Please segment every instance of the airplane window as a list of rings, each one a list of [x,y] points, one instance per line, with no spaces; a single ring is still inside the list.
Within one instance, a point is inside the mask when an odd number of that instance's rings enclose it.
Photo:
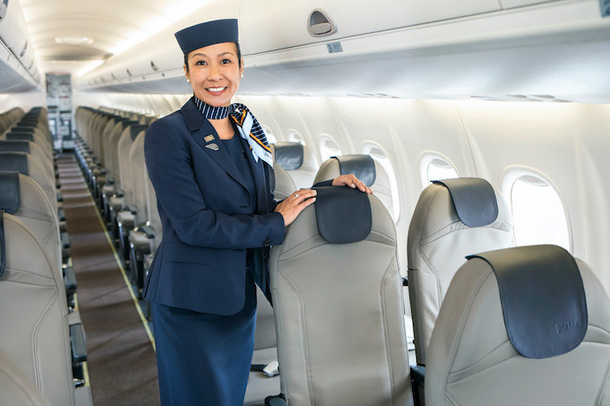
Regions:
[[[429,181],[442,179],[459,178],[459,175],[453,165],[449,161],[449,160],[435,153],[428,153],[423,155],[420,162],[422,185],[424,189],[431,183]]]
[[[537,176],[523,175],[515,180],[510,191],[510,195],[514,226],[515,241],[517,245],[552,244],[561,246],[570,251],[570,241],[568,224],[563,203],[557,191],[545,180]]]
[[[263,124],[261,124],[261,128],[262,128],[269,143],[271,144],[275,144],[277,141],[276,137],[274,135],[269,127]]]
[[[319,144],[321,157],[323,162],[333,156],[341,156],[342,154],[341,150],[339,146],[329,135],[324,134],[320,136]]]
[[[295,130],[289,130],[288,133],[288,140],[292,142],[298,142],[302,144],[302,145],[306,145],[304,140],[302,136]]]
[[[391,213],[395,222],[398,222],[400,213],[400,203],[399,198],[398,183],[394,169],[385,151],[379,146],[373,143],[364,143],[361,153],[368,154],[377,162],[381,165],[387,174],[389,182],[392,205]]]

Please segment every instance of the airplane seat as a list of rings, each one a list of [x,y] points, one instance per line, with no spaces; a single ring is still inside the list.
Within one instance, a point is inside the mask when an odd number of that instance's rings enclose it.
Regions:
[[[99,138],[99,146],[100,154],[96,163],[96,167],[91,170],[91,185],[92,195],[95,201],[101,206],[101,198],[100,191],[106,183],[107,178],[107,174],[111,159],[112,159],[110,150],[110,136],[117,122],[118,116],[108,114],[108,120],[103,127]]]
[[[427,406],[450,405],[454,406],[565,405],[593,406],[610,404],[610,301],[606,292],[588,265],[572,256],[560,246],[540,245],[497,250],[470,256],[468,262],[458,270],[448,290],[430,341],[425,387]]]
[[[285,169],[293,180],[297,189],[306,188],[311,188],[314,183],[314,179],[319,168],[318,162],[313,152],[309,147],[297,142],[279,142],[271,145],[275,163]]]
[[[0,341],[4,350],[17,362],[28,377],[54,406],[81,406],[76,404],[76,391],[82,391],[84,404],[91,405],[90,387],[75,388],[72,369],[74,360],[83,361],[79,358],[73,358],[70,346],[70,334],[78,329],[78,325],[69,326],[66,298],[63,282],[55,270],[55,266],[42,246],[41,242],[26,225],[14,216],[0,210],[0,312]],[[86,350],[75,345],[72,350],[77,355]]]
[[[124,127],[123,131],[117,145],[118,151],[118,169],[119,173],[118,177],[120,188],[115,191],[115,194],[108,199],[108,211],[110,214],[110,231],[113,238],[118,241],[119,235],[117,219],[119,213],[125,209],[128,209],[127,205],[133,201],[133,188],[131,176],[131,163],[129,157],[132,144],[137,136],[146,126],[129,121]]]
[[[402,279],[399,273],[396,256],[397,246],[395,225],[387,210],[378,198],[347,187],[317,187],[317,201],[303,210],[299,216],[287,229],[283,243],[272,248],[270,259],[270,276],[278,344],[279,363],[282,393],[290,406],[311,405],[346,405],[355,406],[386,405],[410,405],[412,400],[409,365],[403,313]],[[280,397],[267,398],[267,404],[284,404]]]
[[[276,200],[283,200],[297,190],[295,183],[292,178],[285,169],[276,162],[276,165],[274,165],[274,196]]]
[[[408,263],[408,286],[414,330],[416,359],[418,365],[425,366],[427,349],[440,307],[452,278],[459,267],[466,261],[465,257],[474,253],[513,246],[513,229],[510,208],[500,192],[494,189],[486,180],[479,178],[460,178],[435,181],[423,190],[416,205],[409,228],[407,245]]]
[[[45,167],[49,173],[54,173],[55,169],[54,168],[53,161],[50,161],[47,156],[43,150],[37,143],[26,140],[0,140],[0,152],[24,152],[31,155],[42,163],[43,163]]]
[[[146,125],[134,124],[129,127],[129,141],[118,148],[125,148],[119,151],[119,155],[122,159],[120,168],[121,174],[121,186],[124,193],[124,205],[116,213],[115,219],[120,257],[126,262],[129,258],[129,231],[134,229],[136,226],[146,222],[147,216],[144,183],[144,174],[145,168],[143,146],[144,133],[147,127]],[[119,143],[124,141],[123,135]]]
[[[356,154],[333,157],[323,162],[314,179],[314,184],[343,175],[353,173],[359,179],[372,189],[374,193],[381,201],[391,214],[393,211],[393,206],[390,179],[385,169],[369,155],[365,154]]]
[[[25,374],[20,368],[2,348],[0,348],[0,404],[5,405],[36,406],[52,406],[41,392]]]

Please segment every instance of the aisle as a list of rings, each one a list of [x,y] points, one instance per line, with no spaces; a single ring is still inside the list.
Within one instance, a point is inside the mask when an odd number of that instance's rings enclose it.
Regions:
[[[88,352],[88,370],[95,406],[153,406],[159,403],[155,353],[150,339],[143,325],[106,235],[98,214],[73,155],[67,154],[57,160],[67,224],[72,241],[72,259],[78,282],[78,305],[86,332]]]

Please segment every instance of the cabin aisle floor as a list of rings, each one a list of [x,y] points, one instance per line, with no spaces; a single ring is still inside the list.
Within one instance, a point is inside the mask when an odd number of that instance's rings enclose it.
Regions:
[[[64,153],[57,161],[68,231],[72,241],[71,249],[73,266],[77,277],[78,286],[77,293],[78,307],[86,333],[88,353],[87,367],[95,406],[152,406],[159,405],[159,399],[155,351],[139,316],[112,249],[107,238],[96,208],[73,155]]]

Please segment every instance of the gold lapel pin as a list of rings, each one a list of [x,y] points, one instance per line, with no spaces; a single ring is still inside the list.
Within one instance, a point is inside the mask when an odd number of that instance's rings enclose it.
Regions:
[[[211,134],[205,137],[204,138],[205,142],[210,142],[214,140],[214,136]]]

